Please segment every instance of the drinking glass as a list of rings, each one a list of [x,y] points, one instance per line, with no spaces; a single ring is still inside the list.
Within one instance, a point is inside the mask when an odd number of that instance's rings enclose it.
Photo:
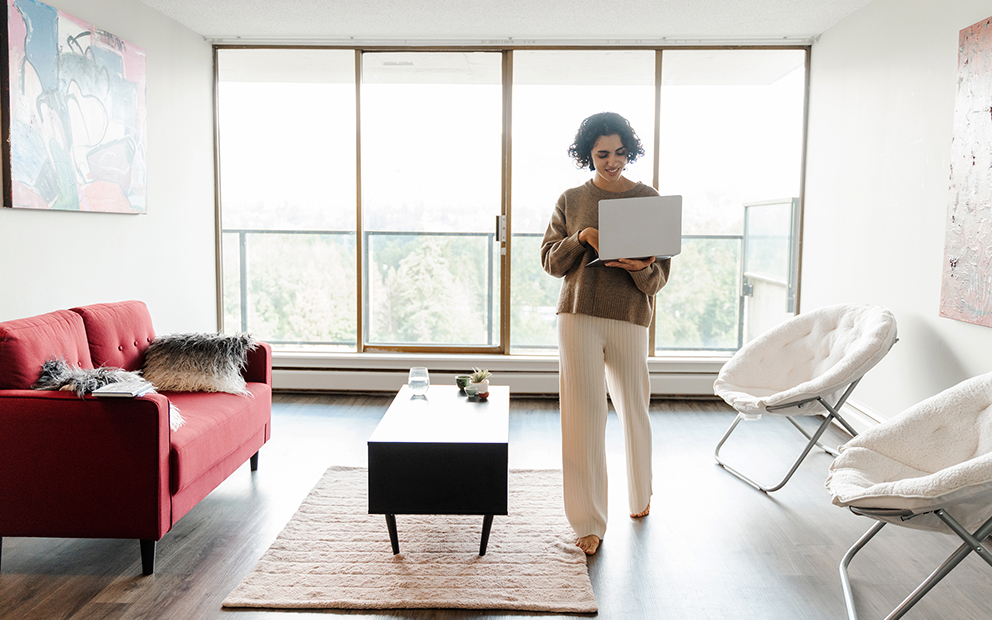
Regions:
[[[428,370],[424,367],[413,367],[409,372],[408,384],[415,395],[425,395],[430,385]]]

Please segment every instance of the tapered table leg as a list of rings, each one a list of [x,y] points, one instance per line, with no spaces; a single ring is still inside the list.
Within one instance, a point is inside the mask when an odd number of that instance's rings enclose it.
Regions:
[[[389,534],[392,550],[394,555],[399,554],[398,536],[395,515],[393,514],[386,514],[385,517]]]
[[[487,547],[489,538],[494,515],[490,514],[484,516],[479,556],[481,556],[486,554]]]

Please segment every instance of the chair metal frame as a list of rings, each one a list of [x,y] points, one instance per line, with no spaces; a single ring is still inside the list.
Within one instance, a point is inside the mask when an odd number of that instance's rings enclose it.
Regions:
[[[904,521],[926,514],[934,514],[944,522],[964,543],[953,553],[898,606],[884,620],[895,620],[901,618],[941,580],[973,551],[983,560],[992,567],[992,546],[983,544],[992,534],[992,516],[973,533],[969,532],[943,508],[918,513],[908,510],[862,508],[851,506],[850,510],[856,514],[873,518],[884,517],[897,517]],[[849,620],[857,620],[852,589],[848,572],[848,567],[854,556],[886,525],[888,521],[878,520],[848,551],[842,559],[839,569]]]
[[[782,480],[773,486],[766,486],[745,475],[725,462],[720,456],[720,450],[743,419],[746,415],[740,412],[715,448],[714,457],[717,464],[727,471],[753,487],[767,494],[781,489],[791,478],[815,445],[831,456],[837,457],[839,453],[836,449],[824,446],[819,439],[835,419],[853,436],[857,436],[857,431],[840,415],[840,410],[862,378],[858,378],[848,386],[836,403],[830,404],[822,396],[766,407],[768,413],[793,408],[801,409],[811,403],[818,402],[828,411],[815,433],[811,434],[804,429],[789,415],[783,416],[809,440],[805,448]]]

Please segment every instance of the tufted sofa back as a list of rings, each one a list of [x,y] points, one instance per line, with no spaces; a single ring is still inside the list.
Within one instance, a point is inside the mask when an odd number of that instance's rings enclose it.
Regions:
[[[73,308],[72,312],[80,316],[84,324],[90,354],[94,367],[107,366],[132,371],[140,369],[143,363],[145,352],[155,336],[150,315],[145,304],[140,301],[122,301],[124,302],[105,303]]]
[[[144,303],[139,301],[126,301],[85,306],[0,323],[0,389],[29,389],[38,379],[43,364],[50,359],[63,359],[71,365],[86,369],[103,366],[136,370],[141,368],[146,350],[155,336],[150,315]]]
[[[83,322],[79,315],[67,310],[61,310],[49,313],[0,323],[0,389],[29,389],[39,378],[43,363],[52,358],[60,358],[73,365],[88,369],[93,367]]]

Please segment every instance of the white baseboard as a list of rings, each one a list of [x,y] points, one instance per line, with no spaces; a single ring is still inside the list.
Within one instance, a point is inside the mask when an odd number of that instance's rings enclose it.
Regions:
[[[371,392],[396,392],[407,380],[407,369],[310,369],[276,368],[273,372],[273,386],[276,391],[325,392],[344,392],[348,391]],[[713,396],[712,386],[717,373],[692,373],[652,372],[650,376],[652,397],[670,396],[687,397]],[[493,383],[509,386],[513,395],[557,395],[559,391],[559,380],[557,371],[513,371],[503,370],[494,375]],[[455,385],[455,371],[441,372],[431,370],[431,382],[438,385]]]
[[[879,413],[866,405],[855,400],[848,400],[841,409],[841,413],[844,417],[854,428],[859,433],[874,427],[888,419]]]
[[[275,351],[273,357],[273,388],[278,391],[327,392],[395,392],[405,383],[410,366],[424,366],[429,368],[432,383],[454,385],[455,375],[469,372],[473,366],[485,367],[493,372],[493,384],[508,385],[514,395],[557,395],[559,391],[558,379],[558,356],[431,354],[319,354],[305,352]],[[652,396],[699,397],[713,397],[713,382],[729,355],[689,354],[648,358]]]
[[[410,365],[424,365],[430,369],[432,383],[440,385],[455,385],[454,375],[467,372],[472,366],[488,367],[494,374],[494,383],[509,386],[513,395],[544,396],[557,396],[559,392],[557,356],[480,355],[476,356],[454,355],[362,354],[324,355],[301,352],[276,351],[273,360],[273,386],[276,391],[295,392],[395,392],[405,383]],[[648,359],[652,398],[672,397],[714,398],[713,383],[729,355],[682,355],[654,357]],[[877,425],[888,418],[852,398],[842,408],[843,416],[859,433]]]

